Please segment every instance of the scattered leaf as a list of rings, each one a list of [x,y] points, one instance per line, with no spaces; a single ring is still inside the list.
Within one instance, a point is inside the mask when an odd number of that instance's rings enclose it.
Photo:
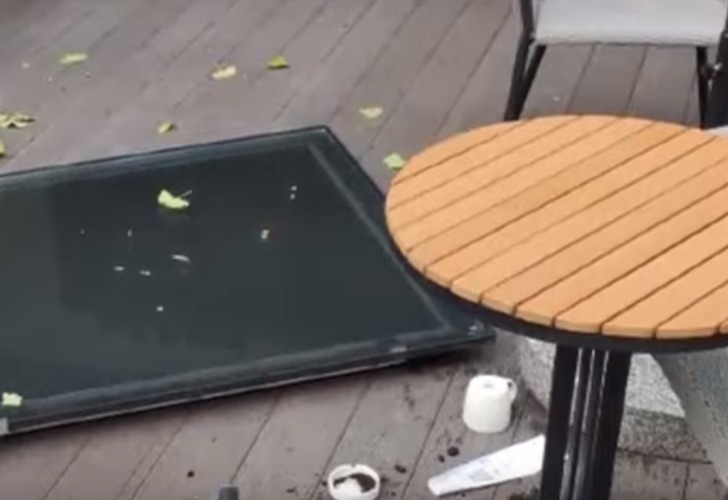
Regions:
[[[2,140],[0,140],[0,158],[4,156],[5,156],[6,151],[5,146]]]
[[[399,153],[393,153],[384,158],[383,162],[390,170],[397,171],[401,169],[405,165],[406,161]]]
[[[17,393],[13,393],[3,392],[2,395],[2,401],[0,406],[5,407],[14,407],[16,408],[22,406],[23,397]]]
[[[23,113],[17,112],[12,112],[14,113],[0,114],[0,128],[9,129],[14,128],[18,129],[22,129],[30,125],[36,121],[32,116]]]
[[[190,202],[181,196],[173,196],[170,192],[166,190],[162,190],[159,194],[157,200],[159,205],[160,205],[171,210],[182,210],[188,208],[190,204]]]
[[[158,307],[157,305],[156,311],[158,312],[162,312],[164,311],[164,307],[163,305],[159,305]]]
[[[274,70],[285,69],[290,67],[289,63],[285,56],[281,55],[277,55],[270,60],[267,65],[268,69]]]
[[[359,112],[364,118],[372,120],[377,118],[381,116],[384,110],[380,107],[363,107],[365,108],[360,108]]]
[[[261,240],[267,240],[269,236],[270,232],[270,230],[268,229],[263,229],[261,232]]]
[[[88,55],[84,53],[67,53],[62,56],[59,61],[61,65],[71,65],[78,64],[84,62],[88,60]]]
[[[152,273],[151,272],[150,270],[142,269],[144,270],[139,270],[139,274],[142,276],[146,277],[150,277]]]
[[[176,125],[172,122],[163,122],[158,125],[157,130],[158,134],[165,134],[170,132],[176,129]]]
[[[228,79],[234,77],[237,73],[237,69],[235,65],[227,65],[225,66],[221,66],[216,69],[211,75],[214,80],[221,80]]]
[[[114,266],[114,271],[119,272],[123,272],[125,270],[124,266],[116,265],[118,266]]]

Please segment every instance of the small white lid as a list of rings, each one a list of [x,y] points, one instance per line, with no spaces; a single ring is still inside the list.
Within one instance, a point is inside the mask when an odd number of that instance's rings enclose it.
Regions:
[[[375,500],[380,494],[381,481],[377,472],[369,466],[362,464],[347,464],[339,466],[332,470],[328,477],[327,483],[329,494],[336,500]],[[373,483],[369,489],[363,492],[364,486],[355,476],[362,475],[371,479]]]

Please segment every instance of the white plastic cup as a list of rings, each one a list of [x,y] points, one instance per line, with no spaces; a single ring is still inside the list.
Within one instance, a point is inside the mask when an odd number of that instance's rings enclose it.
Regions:
[[[347,464],[339,466],[332,470],[327,479],[327,483],[329,494],[336,500],[375,500],[380,495],[381,479],[377,472],[372,468],[363,464]],[[348,488],[353,485],[336,484],[343,479],[349,478],[353,475],[363,475],[369,477],[373,482],[373,487],[367,491],[358,491],[360,488]]]
[[[468,385],[463,406],[463,419],[468,428],[475,432],[482,433],[497,433],[505,431],[510,426],[512,405],[517,395],[517,385],[513,380],[495,375],[480,375],[471,379]]]

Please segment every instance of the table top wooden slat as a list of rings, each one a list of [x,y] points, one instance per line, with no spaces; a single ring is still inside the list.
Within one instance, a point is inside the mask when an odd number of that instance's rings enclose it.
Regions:
[[[621,148],[611,149],[581,163],[577,166],[514,197],[486,212],[463,221],[452,220],[452,228],[415,246],[407,237],[408,226],[393,233],[412,261],[418,268],[432,270],[432,265],[439,263],[446,267],[448,257],[467,260],[467,253],[478,255],[481,250],[475,244],[498,229],[505,228],[501,234],[518,232],[520,228],[526,235],[541,226],[545,227],[621,187],[622,183],[630,181],[634,175],[631,165],[623,164],[681,132],[680,127],[651,127],[620,144]],[[603,175],[610,175],[604,182],[588,183]],[[437,272],[433,272],[431,278],[438,279]],[[447,271],[443,268],[442,275],[447,276]],[[585,185],[583,189],[576,189]]]
[[[555,224],[568,220],[598,203],[600,207],[614,205],[612,211],[620,210],[619,204],[612,202],[613,198],[619,196],[622,191],[652,174],[700,144],[695,134],[683,133],[664,143],[659,154],[645,154],[623,164],[618,168],[573,191],[538,210],[534,211],[491,234],[444,258],[440,262],[430,263],[427,268],[431,274],[446,273],[450,276],[450,283],[487,261],[508,250],[532,236],[550,228]],[[663,177],[663,181],[668,183],[669,179]]]
[[[579,141],[573,131],[578,130],[585,136],[615,120],[608,117],[594,117],[590,119],[559,120],[564,124],[558,129],[553,128],[549,122],[532,122],[504,133],[463,153],[456,158],[451,158],[447,163],[435,166],[412,178],[398,189],[388,201],[389,207],[394,223],[401,212],[406,210],[406,202],[444,185],[449,182],[461,182],[464,174],[476,175],[474,171],[483,168],[491,172],[497,168],[498,163],[492,160],[498,159],[508,165],[507,173],[513,173],[513,159],[503,155],[513,152],[517,144],[524,146],[529,142],[534,141],[536,146],[545,144],[549,149],[557,147],[553,145],[558,138],[554,131],[557,130],[569,140]],[[418,200],[414,205],[419,206],[423,200]],[[522,149],[515,150],[520,154]],[[530,166],[525,161],[524,166]]]
[[[519,273],[559,251],[568,251],[568,246],[615,221],[656,197],[711,165],[728,153],[728,141],[721,141],[717,144],[722,147],[715,148],[709,143],[696,151],[644,178],[603,201],[588,208],[511,248],[453,281],[453,289],[464,294],[479,296],[488,289],[498,285],[506,279]],[[661,158],[654,161],[663,163]]]
[[[601,133],[591,135],[587,133],[578,140],[563,149],[531,163],[516,171],[470,194],[435,212],[425,216],[402,230],[401,235],[410,245],[416,244],[440,233],[457,221],[465,220],[526,190],[552,177],[576,164],[600,150],[610,146],[643,123],[636,122],[627,126],[611,126],[603,123],[583,124],[585,131]],[[499,163],[495,161],[491,164]]]
[[[512,313],[516,307],[537,294],[591,264],[595,261],[654,228],[667,225],[686,224],[685,233],[697,230],[717,217],[728,213],[728,204],[723,203],[728,195],[728,181],[721,166],[715,166],[672,191],[666,192],[636,210],[628,217],[624,217],[602,229],[580,240],[568,248],[545,259],[538,264],[514,276],[488,291],[487,305],[504,312]],[[708,207],[698,217],[686,218],[690,211],[699,209],[704,206]],[[673,235],[682,234],[675,228],[669,228]]]
[[[728,333],[726,321],[728,317],[728,311],[726,307],[728,303],[728,283],[711,292],[657,327],[657,338],[680,338],[684,332],[690,330],[695,337],[711,336],[717,331]]]
[[[412,157],[408,162],[406,171],[402,171],[393,179],[392,184],[399,183],[424,171],[465,152],[515,127],[524,125],[520,122],[506,122],[458,134],[452,137],[447,141],[436,144],[423,153]]]
[[[571,120],[533,121],[534,125],[542,125],[538,127],[520,127],[505,133],[489,143],[488,149],[494,149],[498,152],[490,158],[472,160],[469,153],[458,157],[434,168],[439,170],[446,169],[450,165],[462,174],[433,190],[425,192],[413,200],[391,208],[389,215],[390,226],[396,229],[458,201],[465,195],[488,185],[573,142],[586,133],[584,129],[603,125],[602,121],[586,123],[584,119],[569,119]],[[416,182],[416,177],[409,182],[401,185],[398,193],[411,182]],[[505,142],[511,147],[501,149]]]
[[[711,336],[728,329],[728,202],[728,140],[677,125],[637,119],[596,116],[568,117],[559,116],[486,127],[455,137],[417,155],[396,178],[387,201],[388,225],[398,246],[417,269],[461,297],[529,321],[578,332],[631,337],[683,338]]]

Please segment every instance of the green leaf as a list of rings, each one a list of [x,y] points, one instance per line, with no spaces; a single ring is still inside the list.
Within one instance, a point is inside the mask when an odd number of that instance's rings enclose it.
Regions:
[[[0,158],[4,157],[6,152],[5,146],[2,140],[0,140]]]
[[[383,162],[390,170],[397,171],[401,169],[405,165],[406,161],[399,153],[393,153],[384,158]]]
[[[168,209],[173,210],[182,210],[187,209],[190,205],[189,201],[180,196],[173,196],[170,192],[166,190],[162,190],[159,194],[157,200],[159,205]]]
[[[268,69],[274,70],[285,69],[290,67],[289,63],[285,56],[281,55],[277,55],[270,60],[267,65]]]
[[[384,110],[380,107],[364,107],[359,109],[359,112],[364,118],[372,120],[377,118],[381,116]]]
[[[16,408],[22,406],[23,397],[16,393],[2,392],[2,399],[0,403],[0,406],[5,407],[14,407]]]
[[[73,65],[78,64],[84,62],[88,60],[88,55],[84,53],[67,53],[62,56],[59,60],[60,64],[65,65]]]
[[[35,122],[35,119],[31,116],[23,113],[15,112],[14,113],[0,114],[0,128],[9,129],[13,128],[17,129],[21,129],[25,128]]]
[[[176,125],[172,122],[163,122],[158,125],[157,130],[158,134],[165,134],[170,132],[176,129]]]
[[[224,65],[226,66],[221,66],[216,69],[210,76],[215,80],[222,80],[231,78],[237,75],[237,69],[235,65]]]

